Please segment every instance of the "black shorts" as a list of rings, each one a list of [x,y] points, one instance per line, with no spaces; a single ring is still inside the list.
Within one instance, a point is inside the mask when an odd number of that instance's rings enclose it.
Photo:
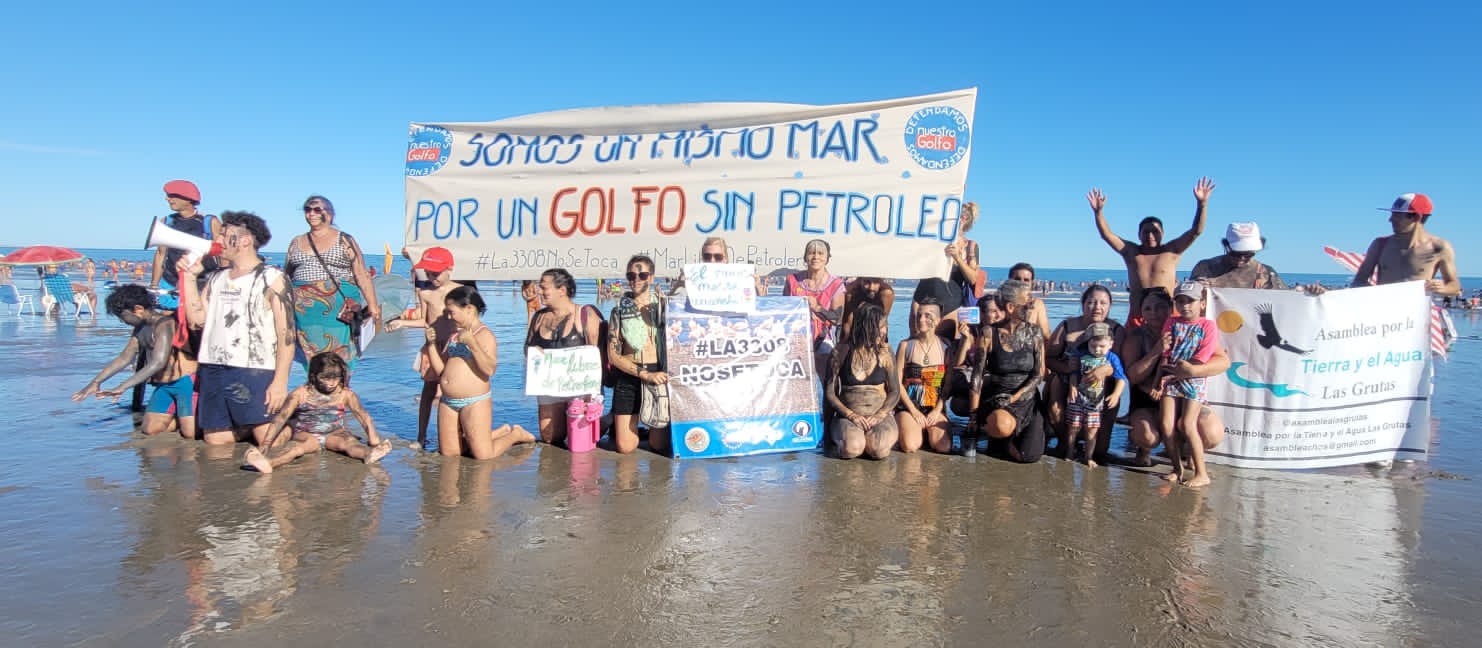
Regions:
[[[1133,387],[1130,391],[1131,393],[1129,401],[1129,414],[1134,411],[1141,409],[1151,409],[1156,411],[1159,407],[1159,402],[1151,397],[1148,393],[1137,387]]]
[[[271,369],[254,369],[211,364],[200,364],[197,371],[198,399],[196,410],[198,428],[207,432],[259,425],[272,421],[272,415],[268,412],[266,392],[274,377],[275,371]]]
[[[641,402],[641,381],[635,376],[618,371],[617,377],[612,389],[611,412],[614,416],[621,415],[635,415],[639,413]],[[652,372],[661,371],[657,362],[644,365],[640,365],[640,370]]]
[[[962,304],[962,289],[940,278],[928,278],[919,281],[912,296],[913,303],[921,303],[927,296],[940,305],[943,316],[955,312]]]

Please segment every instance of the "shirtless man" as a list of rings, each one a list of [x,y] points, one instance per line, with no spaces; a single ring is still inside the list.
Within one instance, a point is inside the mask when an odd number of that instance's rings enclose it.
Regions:
[[[1215,185],[1209,178],[1204,177],[1197,182],[1193,192],[1196,198],[1196,211],[1191,229],[1167,244],[1163,243],[1164,230],[1161,220],[1154,217],[1145,218],[1139,225],[1137,242],[1122,239],[1112,232],[1102,213],[1107,197],[1098,189],[1094,189],[1086,195],[1094,213],[1096,226],[1103,240],[1122,257],[1128,270],[1129,326],[1137,326],[1140,319],[1142,292],[1148,287],[1164,287],[1171,295],[1176,283],[1176,269],[1181,256],[1204,230],[1207,203]]]
[[[1458,296],[1462,291],[1456,271],[1453,247],[1445,240],[1427,233],[1425,224],[1433,210],[1431,200],[1425,194],[1407,193],[1398,197],[1390,208],[1378,208],[1383,211],[1389,211],[1393,235],[1377,237],[1369,247],[1364,260],[1357,271],[1351,285],[1355,287],[1364,286],[1377,277],[1377,284],[1387,284],[1418,280],[1426,281],[1425,288],[1429,294],[1444,296]],[[1434,278],[1439,271],[1441,279]]]
[[[116,402],[126,391],[146,382],[154,386],[143,421],[143,433],[150,436],[159,434],[175,426],[184,439],[195,439],[194,386],[196,359],[183,350],[175,347],[176,321],[173,313],[156,311],[154,297],[142,286],[131,284],[116,288],[106,300],[107,311],[134,329],[121,353],[92,379],[87,385],[72,396],[74,403],[93,395],[100,399],[112,399]],[[110,389],[100,388],[103,382],[136,362],[141,357],[146,361],[127,380]]]
[[[420,260],[414,265],[414,269],[426,272],[432,289],[416,289],[417,311],[423,316],[419,318],[400,318],[393,320],[386,325],[386,331],[394,331],[404,327],[417,328],[433,328],[435,332],[435,343],[440,350],[457,328],[457,324],[444,316],[446,298],[449,292],[461,285],[451,280],[451,272],[454,261],[452,253],[444,247],[433,247],[424,251]],[[424,383],[419,403],[417,437],[416,448],[426,449],[428,428],[432,410],[437,400],[441,377],[433,368],[425,349],[420,352],[416,366],[421,373]]]
[[[893,287],[885,282],[883,278],[873,277],[860,277],[849,283],[846,289],[844,308],[841,324],[841,336],[846,337],[851,329],[855,312],[861,304],[870,303],[880,306],[888,318],[893,305],[895,293]]]

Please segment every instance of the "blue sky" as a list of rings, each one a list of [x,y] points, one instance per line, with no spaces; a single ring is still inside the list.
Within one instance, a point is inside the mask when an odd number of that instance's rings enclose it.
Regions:
[[[1209,227],[1180,268],[1217,253],[1226,222],[1256,219],[1270,241],[1261,259],[1285,272],[1333,272],[1338,268],[1320,253],[1323,243],[1358,251],[1389,228],[1379,208],[1407,190],[1426,192],[1437,205],[1430,229],[1454,242],[1462,275],[1482,274],[1482,224],[1467,201],[1482,171],[1482,57],[1474,43],[1482,12],[1475,3],[1194,3],[1040,3],[818,4],[794,2],[632,4],[470,3],[465,5],[253,3],[236,8],[199,3],[23,3],[0,22],[0,174],[0,244],[62,243],[80,247],[132,247],[142,241],[149,218],[167,213],[159,188],[165,180],[188,177],[202,186],[205,210],[248,209],[265,216],[277,234],[269,250],[281,250],[291,235],[305,229],[299,208],[305,196],[320,192],[335,201],[341,226],[372,248],[401,245],[404,152],[409,121],[476,121],[583,106],[733,100],[832,104],[979,87],[968,198],[981,203],[984,217],[975,232],[990,266],[1023,260],[1047,267],[1121,267],[1097,236],[1083,196],[1094,185],[1109,194],[1108,215],[1116,231],[1130,237],[1142,216],[1159,215],[1173,232],[1186,228],[1193,212],[1192,183],[1203,174],[1217,181]]]

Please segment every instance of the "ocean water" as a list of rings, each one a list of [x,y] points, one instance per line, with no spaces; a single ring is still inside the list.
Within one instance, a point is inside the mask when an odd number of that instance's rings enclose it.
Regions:
[[[520,448],[497,460],[480,462],[411,451],[420,381],[410,365],[422,338],[417,330],[380,335],[360,364],[353,383],[383,433],[402,441],[383,463],[369,468],[336,455],[309,456],[266,477],[240,469],[242,448],[208,448],[167,435],[142,439],[124,405],[67,400],[125,345],[129,329],[109,316],[56,319],[0,312],[0,385],[11,421],[0,463],[0,644],[34,646],[143,646],[337,644],[548,644],[877,646],[981,644],[988,635],[1015,645],[1471,645],[1482,571],[1472,556],[1482,528],[1477,479],[1482,473],[1481,417],[1469,390],[1482,376],[1482,314],[1456,313],[1459,338],[1451,358],[1437,366],[1430,461],[1383,470],[1368,467],[1286,472],[1214,468],[1215,485],[1201,491],[1168,486],[1149,471],[1119,467],[1094,470],[1050,459],[1030,466],[918,453],[877,462],[832,460],[815,453],[679,462],[647,453],[574,455],[553,447]],[[535,406],[521,388],[524,306],[512,284],[482,284],[490,308],[484,319],[502,343],[494,383],[495,421],[535,425]],[[1076,283],[1117,276],[1114,272],[1042,269],[1039,277]],[[901,289],[890,320],[893,341],[904,333],[909,290]],[[1052,322],[1079,312],[1074,297],[1046,299]],[[591,302],[593,284],[583,281],[577,301]]]

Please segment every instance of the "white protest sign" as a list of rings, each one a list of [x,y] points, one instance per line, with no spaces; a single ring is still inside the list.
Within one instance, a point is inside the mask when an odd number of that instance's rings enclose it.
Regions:
[[[1430,302],[1420,282],[1331,291],[1317,298],[1286,290],[1212,289],[1208,313],[1220,329],[1232,366],[1223,374],[1209,379],[1208,401],[1226,424],[1226,440],[1208,453],[1210,462],[1262,468],[1319,468],[1399,458],[1424,459],[1428,448],[1431,380]]]
[[[736,102],[590,108],[528,115],[486,123],[412,123],[405,161],[405,243],[412,258],[433,245],[452,250],[460,277],[482,280],[529,279],[552,267],[565,268],[577,278],[608,278],[620,275],[627,257],[640,252],[654,259],[659,276],[673,276],[687,263],[699,262],[702,242],[711,236],[725,239],[731,260],[755,264],[762,272],[803,267],[803,248],[815,237],[833,244],[829,271],[840,276],[879,276],[916,279],[947,276],[941,248],[956,239],[970,154],[976,94],[975,88],[925,96],[835,105]]]
[[[529,347],[526,351],[526,395],[560,397],[573,397],[601,393],[602,365],[599,351],[596,346],[587,345],[560,349],[544,349]]]
[[[731,264],[702,263],[684,265],[685,293],[689,309],[713,312],[746,313],[754,312],[756,305],[756,283],[754,266],[750,264]]]

